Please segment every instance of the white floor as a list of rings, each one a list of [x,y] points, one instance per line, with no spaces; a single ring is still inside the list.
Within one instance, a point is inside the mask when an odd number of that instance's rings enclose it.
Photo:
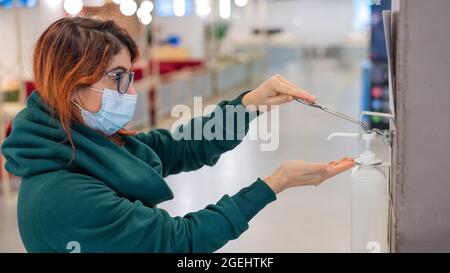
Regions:
[[[291,160],[302,160],[316,162],[328,162],[344,156],[357,156],[360,144],[351,139],[337,139],[327,142],[327,136],[333,132],[358,132],[357,126],[314,109],[308,108],[296,102],[280,108],[280,137],[279,148],[272,152],[264,152],[260,150],[260,141],[246,140],[234,150],[223,155],[215,167],[205,167],[198,171],[171,176],[167,180],[175,195],[173,200],[163,203],[159,207],[168,210],[172,216],[181,215],[204,208],[208,204],[217,202],[224,194],[233,194],[243,187],[249,185],[258,177],[266,177],[283,162]],[[317,188],[305,188],[291,189],[278,195],[278,200],[268,206],[251,221],[249,229],[236,240],[228,243],[218,252],[348,252],[350,247],[350,204],[349,171],[332,179]],[[315,94],[321,102],[339,111],[358,117],[360,101],[360,71],[358,66],[343,68],[333,61],[315,61],[304,65],[290,64],[281,72],[285,77]],[[7,202],[3,202],[0,207],[0,252],[24,252],[16,226],[15,198]],[[388,150],[380,143],[376,148],[384,159]],[[256,130],[255,123],[252,123],[251,130]],[[235,94],[231,94],[226,98],[232,98]]]

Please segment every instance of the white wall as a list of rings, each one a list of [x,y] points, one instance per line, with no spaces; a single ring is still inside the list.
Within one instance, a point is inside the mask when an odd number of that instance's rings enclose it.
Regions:
[[[270,28],[281,28],[286,32],[295,37],[304,44],[320,46],[334,45],[343,41],[352,30],[353,26],[354,7],[353,0],[308,0],[276,1],[267,3],[267,16],[266,22],[261,22],[260,15],[256,2],[260,0],[252,0],[253,3],[247,7],[240,19],[233,24],[234,28],[233,33],[238,36],[248,33],[254,28],[265,24]]]
[[[188,48],[192,57],[195,58],[203,58],[204,54],[204,20],[194,14],[193,16],[177,17],[158,17],[154,18],[154,23],[156,27],[154,29],[158,30],[159,39],[165,39],[169,36],[174,35],[179,36],[181,40],[181,45]]]
[[[319,45],[325,45],[334,44],[342,42],[352,29],[353,11],[353,0],[301,0],[297,1],[282,1],[270,3],[268,9],[269,13],[268,20],[268,27],[281,27],[294,35],[303,42],[307,44]],[[293,20],[298,26],[294,25]]]
[[[227,40],[225,46],[230,47],[233,41],[247,39],[254,29],[264,25],[270,28],[281,28],[304,44],[322,47],[341,43],[346,38],[353,28],[354,7],[353,0],[302,0],[280,1],[269,2],[265,7],[258,3],[267,0],[250,0],[247,6],[242,9],[234,7],[232,14],[230,36]],[[169,35],[174,34],[181,37],[183,45],[190,48],[193,57],[200,58],[204,56],[204,27],[205,20],[195,15],[180,18],[174,17],[157,17],[154,21],[160,31],[160,35],[165,38]]]
[[[20,70],[20,66],[18,62],[18,54],[21,53],[23,61],[23,77],[30,78],[32,74],[31,58],[34,45],[41,34],[52,22],[63,16],[63,8],[61,4],[57,5],[59,0],[41,0],[36,8],[28,9],[24,9],[0,10],[0,72],[4,78],[12,75],[19,75]],[[21,48],[19,48],[19,37],[21,40]],[[20,37],[17,35],[20,30]]]

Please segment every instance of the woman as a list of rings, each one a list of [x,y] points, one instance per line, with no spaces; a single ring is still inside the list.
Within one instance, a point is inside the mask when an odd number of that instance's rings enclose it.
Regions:
[[[260,179],[232,196],[225,195],[215,204],[182,217],[173,217],[155,205],[174,197],[163,177],[184,171],[196,170],[205,165],[214,165],[222,154],[238,145],[240,140],[175,140],[169,131],[157,129],[146,133],[136,133],[122,129],[131,119],[136,105],[137,95],[132,85],[133,75],[130,71],[138,56],[137,46],[127,33],[113,22],[84,18],[63,18],[53,23],[38,40],[33,57],[33,71],[37,88],[28,99],[26,108],[15,117],[12,133],[2,146],[2,151],[7,160],[6,169],[22,179],[18,202],[18,224],[22,240],[28,252],[68,252],[73,247],[82,252],[213,252],[229,241],[236,238],[248,228],[248,222],[265,206],[276,199],[276,194],[290,187],[317,185],[326,179],[352,167],[354,161],[348,158],[328,164],[312,164],[296,161],[285,164],[267,178]],[[220,102],[217,107],[224,112],[225,106],[276,105],[291,101],[295,97],[311,102],[316,99],[279,76],[274,76],[256,89],[242,94],[233,100]],[[204,122],[214,117],[200,117]],[[246,132],[250,117],[245,124]]]

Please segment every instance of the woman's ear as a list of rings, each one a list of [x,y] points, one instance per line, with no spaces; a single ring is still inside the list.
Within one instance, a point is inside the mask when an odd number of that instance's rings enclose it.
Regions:
[[[72,101],[79,102],[80,99],[79,92],[80,89],[78,89],[74,90],[74,91],[70,93],[70,100]]]
[[[79,88],[77,89],[71,93],[70,98],[71,101],[73,101],[79,105],[85,106],[83,104],[83,95],[86,90],[86,88]]]

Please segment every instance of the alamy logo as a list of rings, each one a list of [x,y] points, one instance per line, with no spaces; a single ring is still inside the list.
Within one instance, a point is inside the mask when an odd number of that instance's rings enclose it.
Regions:
[[[81,253],[81,246],[79,242],[77,241],[71,241],[67,243],[66,248],[66,249],[70,251],[69,253]]]
[[[381,244],[377,241],[371,241],[367,243],[366,249],[369,250],[370,253],[381,253]]]
[[[269,106],[263,105],[259,106],[258,110],[264,113],[257,118],[256,106],[250,105],[246,107],[242,105],[227,105],[223,108],[213,105],[209,105],[203,108],[202,97],[194,97],[193,113],[188,105],[177,105],[172,108],[171,115],[172,118],[178,118],[171,127],[172,137],[175,141],[186,140],[205,140],[210,141],[214,140],[239,141],[245,139],[261,141],[260,147],[261,151],[275,151],[279,146],[279,106],[272,107],[269,111]],[[256,129],[248,131],[248,124],[252,119]]]

